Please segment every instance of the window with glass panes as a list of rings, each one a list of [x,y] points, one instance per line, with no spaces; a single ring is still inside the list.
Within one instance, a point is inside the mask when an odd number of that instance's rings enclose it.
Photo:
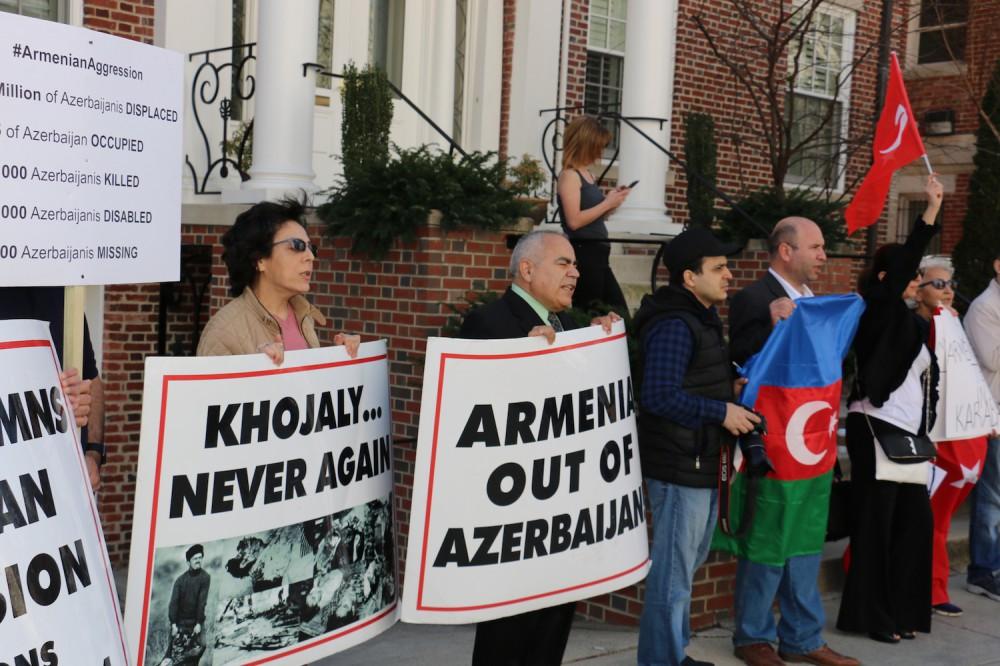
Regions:
[[[786,101],[786,112],[791,122],[791,147],[803,145],[792,157],[786,177],[786,184],[812,187],[839,188],[844,157],[842,150],[849,92],[847,76],[852,57],[854,20],[853,13],[822,7],[814,13],[809,29],[803,32],[801,40],[790,45],[790,54],[799,53],[797,60],[790,63],[795,74],[794,91]]]
[[[65,0],[0,0],[0,11],[15,13],[30,17],[59,21],[65,21]]]
[[[969,7],[968,0],[918,0],[920,9],[918,33],[917,64],[923,64],[940,62],[961,61],[965,59],[966,31]]]
[[[588,45],[584,103],[586,113],[597,114],[603,111],[620,111],[625,44],[627,0],[591,0],[589,10]],[[618,126],[612,119],[606,119],[601,122],[614,134],[609,149],[613,150],[618,144]]]

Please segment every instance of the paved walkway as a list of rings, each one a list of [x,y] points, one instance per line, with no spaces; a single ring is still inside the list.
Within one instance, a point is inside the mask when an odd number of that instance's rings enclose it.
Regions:
[[[840,595],[830,595],[824,599],[827,617],[827,640],[837,651],[857,657],[866,665],[903,666],[923,665],[970,666],[1000,665],[1000,604],[964,591],[964,575],[954,574],[950,582],[952,601],[966,610],[960,618],[934,617],[931,635],[919,634],[916,640],[890,645],[877,643],[865,637],[843,634],[833,628]],[[384,634],[364,644],[316,663],[325,666],[382,666],[393,664],[420,666],[441,666],[470,664],[474,630],[471,626],[414,625],[399,623]],[[620,628],[583,622],[575,624],[563,663],[587,666],[623,666],[636,664],[637,631],[631,628]],[[731,628],[723,627],[699,632],[689,650],[690,655],[719,665],[742,664],[732,656]]]

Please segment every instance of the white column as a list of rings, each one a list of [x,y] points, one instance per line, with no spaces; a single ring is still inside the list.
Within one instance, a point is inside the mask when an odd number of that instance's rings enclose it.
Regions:
[[[318,0],[297,0],[293,2],[278,0],[259,0],[258,39],[254,104],[253,162],[250,172],[251,179],[243,184],[242,190],[224,193],[223,200],[230,202],[249,202],[276,198],[286,194],[296,195],[300,189],[311,193],[316,189],[312,164],[313,122],[315,98],[315,72],[310,71],[303,77],[302,64],[316,60],[318,21]]]
[[[658,121],[631,121],[658,143],[669,149],[675,57],[677,17],[677,0],[628,0],[626,42],[623,81],[622,115],[668,119],[661,128]],[[668,157],[623,122],[620,135],[621,148],[618,161],[618,183],[626,185],[636,180],[640,181],[627,200],[610,219],[609,232],[621,232],[671,234],[679,233],[681,226],[672,223],[665,209],[665,189],[668,166]]]
[[[454,0],[407,0],[405,12],[402,92],[448,134],[452,135],[454,112],[456,37],[456,4]],[[401,145],[419,145],[425,143],[435,143],[446,151],[449,143],[402,101],[396,101],[393,115],[400,119]]]

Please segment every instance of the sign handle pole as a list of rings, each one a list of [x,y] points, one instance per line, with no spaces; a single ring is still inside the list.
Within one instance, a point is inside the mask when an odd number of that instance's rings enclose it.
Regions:
[[[84,323],[85,288],[81,286],[66,286],[64,294],[64,320],[63,343],[63,369],[76,368],[79,372],[83,373]]]
[[[922,158],[929,174],[933,174],[934,172],[929,161],[928,157],[926,153],[922,154]]]
[[[64,370],[68,368],[76,368],[82,379],[83,366],[85,286],[76,285],[64,287],[64,310],[63,353],[62,364]],[[79,428],[77,432],[79,440],[81,433]]]

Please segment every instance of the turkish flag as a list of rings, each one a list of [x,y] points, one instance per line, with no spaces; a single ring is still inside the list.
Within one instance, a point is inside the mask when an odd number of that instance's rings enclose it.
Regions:
[[[873,140],[873,165],[844,213],[849,234],[875,223],[881,215],[891,183],[892,173],[926,153],[907,95],[897,57],[894,51],[891,55],[890,71],[885,100]]]
[[[788,481],[812,478],[828,472],[833,467],[837,457],[837,427],[841,393],[841,380],[824,387],[782,387],[766,385],[760,387],[754,408],[763,415],[767,423],[767,434],[764,438],[766,452],[774,467],[771,478]]]

